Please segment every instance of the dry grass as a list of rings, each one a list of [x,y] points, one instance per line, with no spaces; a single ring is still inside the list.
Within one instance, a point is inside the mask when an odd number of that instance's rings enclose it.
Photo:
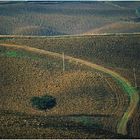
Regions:
[[[140,138],[140,124],[138,123],[140,120],[140,101],[139,104],[136,110],[135,111],[135,112],[132,119],[131,119],[129,123],[128,128],[130,135],[131,136],[136,138]]]
[[[117,96],[115,88],[111,89],[111,87],[103,80],[99,77],[98,73],[94,73],[89,71],[82,70],[74,71],[67,71],[62,74],[61,71],[56,73],[51,73],[47,70],[40,68],[35,65],[40,62],[36,62],[26,59],[21,59],[1,57],[0,62],[1,67],[0,72],[1,76],[3,80],[0,88],[1,90],[1,102],[0,106],[1,110],[9,110],[11,111],[37,115],[51,115],[55,116],[60,115],[64,116],[69,115],[78,115],[82,114],[89,115],[94,115],[98,114],[107,116],[112,114],[114,116],[108,118],[104,117],[96,122],[104,127],[102,128],[115,132],[117,123],[125,109],[127,105],[127,97],[125,97],[121,90]],[[46,92],[53,96],[57,98],[57,106],[50,110],[46,112],[40,111],[31,107],[30,100],[33,96],[43,96]],[[122,109],[122,103],[126,106]],[[107,80],[112,84],[111,79]],[[121,101],[119,98],[125,99]],[[124,97],[119,97],[118,95],[122,96]],[[112,120],[114,123],[111,124]],[[115,82],[113,85],[115,86]],[[118,88],[117,91],[118,94]],[[110,125],[107,124],[110,123]]]
[[[104,26],[102,26],[98,28],[96,28],[85,33],[84,34],[88,35],[93,34],[108,33],[118,33],[118,32],[122,33],[133,32],[131,33],[135,32],[139,32],[140,26],[140,24],[139,23],[131,22],[114,22],[116,23],[111,23]]]
[[[112,23],[124,22],[126,21],[131,22],[131,18],[137,18],[137,16],[135,12],[136,7],[131,7],[132,4],[133,6],[133,2],[129,3],[127,8],[126,9],[122,1],[121,6],[117,5],[110,2],[97,2],[75,3],[53,3],[49,4],[41,3],[43,4],[37,3],[31,3],[27,2],[23,3],[18,2],[16,3],[10,3],[4,4],[0,3],[0,21],[1,19],[0,26],[0,33],[3,34],[7,34],[34,35],[53,35],[60,34],[58,35],[65,34],[81,34],[90,30],[99,28],[105,25]],[[23,28],[29,26],[33,29]],[[32,28],[34,26],[38,26],[40,28]],[[53,29],[48,31],[45,30],[49,28]],[[118,30],[119,32],[124,31],[121,27],[122,30]],[[134,26],[134,30],[134,31],[138,31],[135,28]],[[136,4],[139,6],[139,3]],[[19,29],[22,28],[22,30]],[[129,30],[126,31],[129,32]],[[131,8],[128,7],[130,6]],[[10,11],[9,9],[10,6]],[[45,31],[42,30],[44,29]]]
[[[36,116],[37,117],[25,115],[17,115],[15,112],[15,115],[8,113],[10,114],[0,114],[0,120],[1,124],[0,131],[0,138],[44,138],[62,138],[60,139],[69,138],[76,138],[74,139],[81,138],[123,138],[123,137],[107,131],[100,129],[92,127],[85,127],[81,125],[77,124],[73,122],[69,122],[69,123],[61,118],[51,118]]]
[[[92,117],[88,119],[88,123],[86,125],[94,123],[100,125],[103,129],[111,131],[116,132],[116,127],[119,121],[126,109],[128,105],[128,97],[123,92],[116,84],[114,80],[108,77],[102,79],[97,72],[93,71],[89,68],[88,69],[83,66],[72,64],[70,65],[71,62],[66,62],[67,70],[62,74],[62,64],[61,60],[57,60],[58,68],[54,67],[53,68],[51,64],[49,69],[46,65],[48,63],[54,63],[54,58],[50,58],[44,59],[44,56],[40,56],[35,60],[27,58],[29,57],[17,58],[10,58],[2,56],[0,60],[0,77],[2,77],[0,81],[2,83],[0,87],[1,92],[0,105],[0,110],[6,110],[34,115],[51,116],[58,116],[81,115],[79,116],[87,115],[91,115]],[[57,43],[59,39],[41,39],[37,38],[36,40],[31,38],[32,39],[16,39],[12,40],[12,42],[17,42],[20,44],[26,42],[25,44],[30,45],[33,41],[35,44],[35,46],[42,47],[46,45],[45,49],[49,49],[55,51],[58,49],[62,50],[64,43],[68,44],[67,48],[69,54],[73,54],[76,46],[71,46],[74,42],[69,43],[72,39],[65,38],[67,40],[61,39],[58,45]],[[30,99],[34,96],[41,96],[46,94],[48,93],[56,98],[57,102],[56,106],[50,110],[46,111],[40,111],[32,107],[30,103]],[[74,125],[81,124],[83,120],[78,118],[74,121]],[[15,126],[13,129],[17,130],[17,135],[24,135]],[[36,128],[35,130],[31,128],[32,135],[36,135]],[[78,135],[75,131],[71,134],[67,137]],[[82,44],[81,49],[84,49],[85,45],[87,45],[82,42],[78,45]],[[49,136],[50,129],[46,128],[43,132],[47,131]],[[81,38],[76,38],[76,43],[80,42]],[[81,57],[81,54],[76,53],[74,56]],[[45,137],[48,135],[42,134],[40,131],[41,137]],[[55,120],[54,123],[55,125],[61,123]],[[125,75],[124,68],[123,71],[117,70],[115,71],[119,71]],[[38,46],[40,40],[42,40],[40,46]],[[12,132],[11,127],[7,131]],[[126,77],[133,77],[128,75],[126,73]],[[84,132],[87,138],[87,133],[89,132]],[[2,131],[7,128],[4,126]],[[70,130],[65,133],[71,133]],[[100,39],[92,37],[98,39],[94,42],[96,42]],[[50,44],[52,44],[52,48],[50,48]],[[90,41],[93,39],[89,37]],[[87,49],[86,55],[89,50]],[[71,121],[68,117],[67,120]],[[88,56],[84,56],[85,59]],[[91,59],[89,54],[90,57],[86,59]],[[1,41],[8,42],[3,40]],[[62,44],[62,48],[60,47]],[[11,42],[11,40],[8,41]],[[71,51],[68,50],[71,49]],[[106,63],[103,64],[106,65]]]
[[[1,69],[0,70],[0,74],[2,78],[1,81],[2,83],[0,88],[1,92],[1,96],[0,100],[1,102],[0,106],[1,110],[6,110],[23,113],[35,115],[42,115],[48,116],[52,115],[55,116],[80,115],[97,115],[97,114],[105,116],[97,119],[96,123],[102,125],[104,129],[109,130],[111,127],[111,131],[115,132],[117,123],[128,104],[127,98],[120,89],[118,91],[116,84],[109,78],[108,80],[109,84],[104,80],[100,77],[98,73],[83,70],[79,70],[67,71],[63,74],[61,71],[51,73],[49,70],[43,68],[39,68],[40,62],[35,61],[24,58],[13,58],[1,57],[0,62]],[[30,103],[30,99],[34,96],[41,96],[47,93],[55,97],[57,101],[57,105],[52,109],[48,111],[44,112],[45,111],[40,111],[32,107]],[[111,87],[114,86],[112,91]],[[109,115],[111,117],[105,117]]]
[[[90,72],[80,71],[71,72],[67,72],[61,75],[51,75],[47,70],[43,70],[33,66],[33,62],[31,63],[26,60],[22,59],[17,60],[16,58],[3,58],[0,60],[1,64],[1,72],[0,70],[2,84],[0,89],[2,94],[1,101],[1,109],[7,110],[13,110],[21,112],[32,113],[40,113],[40,111],[36,110],[31,107],[30,102],[31,97],[36,96],[41,96],[47,93],[56,97],[58,105],[53,109],[45,113],[46,114],[58,115],[79,114],[90,114],[95,113],[93,114],[99,113],[103,114],[105,113],[109,114],[108,110],[112,111],[111,110],[115,104],[113,102],[115,97],[112,94],[104,85],[104,84],[97,74],[94,74]]]

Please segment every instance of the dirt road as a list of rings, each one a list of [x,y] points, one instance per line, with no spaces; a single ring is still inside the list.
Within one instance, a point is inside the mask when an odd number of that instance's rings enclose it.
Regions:
[[[76,58],[69,56],[65,56],[65,59],[68,60],[72,61],[77,63],[77,62],[86,66],[90,67],[99,71],[107,74],[111,76],[116,82],[124,91],[129,97],[130,101],[130,103],[126,111],[122,117],[119,123],[118,124],[117,129],[117,133],[125,135],[127,134],[127,124],[128,122],[131,118],[135,110],[136,109],[139,102],[139,97],[138,90],[137,92],[133,86],[131,86],[131,85],[127,80],[117,73],[100,65],[95,64],[81,59]],[[43,50],[41,49],[33,48],[33,47],[17,45],[13,44],[0,44],[2,46],[15,49],[19,49],[32,52],[34,53],[48,55],[57,57],[62,58],[62,54],[57,53]]]

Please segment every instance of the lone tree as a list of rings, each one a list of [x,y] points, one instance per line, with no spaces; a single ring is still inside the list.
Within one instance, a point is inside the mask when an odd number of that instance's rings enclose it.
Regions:
[[[56,99],[55,98],[51,96],[45,95],[46,96],[38,97],[33,97],[31,100],[32,106],[36,108],[41,110],[45,110],[53,108],[56,104]]]

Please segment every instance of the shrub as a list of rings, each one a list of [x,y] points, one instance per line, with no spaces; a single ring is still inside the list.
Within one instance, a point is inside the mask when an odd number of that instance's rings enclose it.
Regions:
[[[55,98],[51,96],[45,95],[46,96],[38,97],[33,97],[31,100],[32,106],[38,109],[43,110],[50,109],[56,105],[56,99]]]

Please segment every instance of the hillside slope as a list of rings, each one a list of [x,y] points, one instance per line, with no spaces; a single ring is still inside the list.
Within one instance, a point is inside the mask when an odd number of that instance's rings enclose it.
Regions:
[[[118,25],[116,29],[118,31],[110,30],[112,31],[106,30],[106,32],[121,32],[126,31],[124,32],[140,32],[136,28],[135,24],[131,24],[131,21],[134,22],[136,21],[132,19],[137,19],[138,15],[136,11],[139,5],[140,7],[140,2],[137,2],[137,8],[133,2],[127,3],[127,7],[123,2],[118,3],[104,2],[56,2],[52,3],[46,2],[5,2],[0,2],[0,34],[19,35],[48,35],[46,36],[69,34],[81,34],[86,32],[92,30],[106,26],[108,26],[113,23],[122,23],[122,25]],[[131,26],[135,26],[129,30],[129,26],[125,26],[125,30],[123,28],[126,21],[126,23],[130,22]],[[139,22],[136,23],[139,25]],[[133,5],[135,6],[128,6]]]
[[[121,22],[117,23],[117,22],[115,23],[107,24],[107,25],[99,27],[100,28],[96,28],[85,33],[83,34],[87,35],[94,34],[111,33],[118,33],[122,32],[123,33],[127,33],[140,32],[140,25],[139,23],[129,22]]]

